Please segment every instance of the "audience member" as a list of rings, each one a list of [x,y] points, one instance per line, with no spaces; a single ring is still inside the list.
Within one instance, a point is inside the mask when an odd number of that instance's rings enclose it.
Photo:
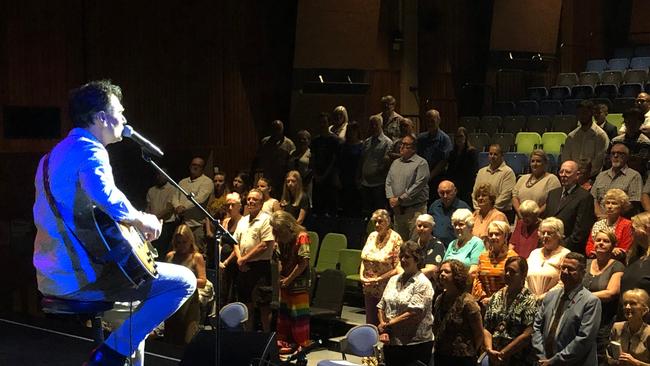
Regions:
[[[527,260],[528,268],[527,286],[540,302],[544,298],[549,291],[561,287],[560,278],[560,266],[563,259],[570,251],[561,245],[562,240],[564,236],[564,226],[562,221],[554,217],[550,217],[543,220],[540,224],[538,234],[541,240],[542,247],[533,250]]]
[[[579,103],[577,110],[577,117],[580,125],[576,129],[569,133],[565,142],[562,152],[562,158],[563,162],[569,160],[579,162],[585,160],[591,161],[592,165],[592,170],[590,173],[590,177],[596,176],[603,166],[603,162],[609,143],[609,139],[604,131],[593,122],[593,102],[588,100],[584,100]]]
[[[288,169],[290,154],[295,150],[295,146],[293,142],[284,136],[284,127],[282,122],[278,120],[271,121],[272,133],[270,136],[263,138],[252,163],[251,170],[255,181],[262,176],[269,178],[275,185],[271,191],[274,195],[280,192],[282,180]]]
[[[492,222],[498,220],[508,222],[505,214],[494,207],[496,196],[492,188],[489,183],[484,183],[476,186],[473,196],[478,208],[473,212],[474,221],[474,225],[472,230],[472,234],[480,238],[485,242],[487,241],[488,225]]]
[[[343,106],[336,106],[332,113],[332,125],[329,126],[329,132],[335,136],[339,139],[342,144],[345,141],[348,124],[348,114],[346,108]]]
[[[310,249],[310,238],[305,228],[298,224],[294,217],[285,211],[277,211],[271,216],[270,224],[276,242],[280,266],[280,304],[277,319],[277,342],[282,354],[291,353],[309,345],[310,339],[309,296],[310,284],[310,271],[309,267]]]
[[[611,229],[604,228],[598,230],[594,236],[595,244],[595,259],[591,259],[587,261],[587,270],[583,282],[583,286],[590,291],[600,300],[602,311],[601,319],[597,337],[597,350],[599,365],[606,365],[606,348],[609,342],[608,338],[610,334],[611,328],[616,316],[618,304],[621,278],[625,267],[622,263],[614,259],[613,249],[617,247],[617,239],[615,234]]]
[[[594,112],[593,117],[596,124],[599,127],[606,133],[610,141],[618,135],[618,128],[612,124],[607,121],[608,111],[608,105],[600,103],[594,106]]]
[[[239,220],[234,236],[238,243],[234,247],[237,263],[239,270],[237,288],[239,301],[245,303],[250,313],[254,314],[256,310],[260,311],[262,328],[266,332],[270,331],[270,323],[271,319],[270,304],[272,295],[271,270],[271,262],[274,246],[274,239],[270,222],[270,215],[262,211],[263,195],[257,188],[248,192],[247,203],[249,214]],[[253,319],[248,319],[247,324],[247,329],[252,330],[255,323]]]
[[[386,192],[386,196],[393,211],[395,229],[403,238],[409,238],[415,226],[415,218],[421,214],[426,213],[428,196],[428,185],[429,169],[426,160],[416,154],[415,149],[415,138],[412,136],[407,136],[402,139],[401,154],[401,158],[396,160],[392,163],[387,176],[385,188]]]
[[[363,147],[359,125],[355,120],[348,124],[345,141],[341,146],[338,159],[339,177],[341,184],[341,208],[345,217],[360,217],[361,213],[360,179],[360,164]]]
[[[644,319],[648,314],[650,305],[650,298],[647,292],[641,289],[632,289],[623,293],[622,298],[623,313],[626,320],[614,323],[611,330],[610,339],[611,342],[617,342],[620,346],[620,354],[616,359],[610,352],[607,357],[608,363],[612,365],[634,365],[645,366],[650,365],[650,326],[646,323]]]
[[[417,137],[417,153],[427,161],[430,170],[429,177],[429,192],[430,194],[429,201],[433,203],[434,197],[434,193],[446,166],[448,157],[453,148],[451,140],[447,134],[439,128],[441,120],[440,113],[434,109],[425,112],[424,119],[427,125],[427,131],[420,133]]]
[[[650,213],[645,212],[632,217],[634,239],[634,243],[628,254],[627,262],[627,266],[621,279],[621,293],[634,288],[639,288],[650,292],[650,263],[649,259],[650,251]]]
[[[172,244],[172,250],[165,257],[165,262],[181,265],[191,270],[195,275],[197,279],[197,290],[170,318],[165,321],[165,340],[171,343],[183,345],[188,344],[199,329],[200,312],[199,289],[206,287],[207,282],[205,261],[202,255],[198,251],[191,228],[184,224],[178,226],[173,235]]]
[[[383,133],[382,127],[381,118],[377,116],[372,116],[369,120],[369,137],[363,141],[363,149],[361,157],[361,188],[364,217],[368,217],[374,210],[386,207],[385,183],[388,170],[390,165],[388,155],[392,145],[392,141]]]
[[[585,251],[588,258],[593,258],[595,254],[594,239],[596,233],[601,230],[608,229],[614,232],[617,238],[617,244],[613,249],[613,256],[624,263],[626,254],[632,243],[633,236],[632,233],[632,224],[630,220],[621,215],[629,205],[629,198],[621,189],[613,188],[604,195],[603,199],[606,217],[596,222],[593,226],[588,239]]]
[[[491,364],[507,366],[532,366],[535,360],[531,350],[531,337],[533,324],[537,307],[535,296],[524,286],[527,275],[528,266],[525,258],[518,256],[506,258],[505,265],[505,286],[494,294],[490,299],[485,312],[484,323],[484,346]]]
[[[280,202],[276,199],[271,197],[271,191],[273,190],[273,186],[269,178],[263,177],[259,177],[255,185],[255,188],[261,191],[263,195],[263,202],[262,211],[270,214],[281,209]]]
[[[437,192],[440,198],[436,200],[429,206],[428,213],[433,217],[436,224],[434,228],[434,236],[436,237],[447,247],[452,240],[456,238],[456,235],[451,223],[451,217],[454,212],[461,208],[470,209],[468,204],[456,197],[458,192],[454,183],[448,180],[443,180],[438,186]]]
[[[640,92],[637,96],[635,100],[635,107],[639,108],[643,114],[644,118],[643,123],[641,127],[642,132],[646,134],[650,133],[650,95],[644,92]],[[623,134],[627,132],[625,123],[623,123],[619,129],[619,134]]]
[[[521,219],[517,221],[514,231],[510,238],[510,248],[514,250],[517,254],[527,259],[532,251],[538,247],[539,243],[539,237],[538,232],[541,221],[539,217],[540,209],[536,202],[531,200],[524,200],[519,207]]]
[[[337,208],[337,191],[340,185],[336,168],[336,159],[340,146],[340,140],[329,131],[329,115],[326,113],[321,113],[319,120],[319,131],[317,136],[313,139],[311,147],[311,158],[310,162],[313,175],[313,211],[319,214],[335,215]]]
[[[505,267],[506,259],[517,255],[516,251],[509,249],[507,238],[510,233],[510,227],[508,223],[503,221],[493,221],[488,226],[488,240],[489,244],[486,250],[481,253],[479,257],[479,261],[470,272],[476,273],[473,283],[472,295],[485,307],[488,303],[492,295],[505,286]]]
[[[454,146],[449,155],[446,177],[451,181],[454,182],[458,190],[460,199],[469,204],[472,200],[471,196],[478,170],[478,152],[476,148],[470,144],[468,137],[468,133],[465,127],[459,127],[454,137]]]
[[[409,365],[413,362],[419,361],[426,365],[430,362],[432,354],[433,338],[432,326],[433,322],[432,308],[433,294],[433,288],[431,283],[421,271],[425,261],[425,257],[423,249],[420,245],[412,241],[406,241],[401,245],[399,253],[400,264],[403,272],[390,278],[377,307],[378,309],[380,338],[385,344],[383,348],[385,364],[389,366]]]
[[[622,114],[627,127],[625,133],[616,137],[611,140],[612,145],[619,142],[623,143],[629,148],[630,152],[628,160],[628,165],[633,169],[638,171],[644,178],[647,172],[647,164],[650,157],[650,138],[640,131],[640,127],[643,122],[644,118],[643,114],[639,108],[632,108],[627,110]]]
[[[206,208],[210,214],[214,216],[217,210],[221,209],[225,205],[226,201],[226,196],[230,193],[230,189],[226,181],[227,176],[225,172],[221,171],[214,174],[213,183],[214,187],[213,194],[210,198],[207,208]]]
[[[298,171],[302,178],[304,191],[308,198],[311,208],[312,194],[312,172],[310,167],[311,153],[310,147],[311,141],[311,134],[305,130],[297,131],[297,141],[296,150],[291,154],[290,159],[289,169]]]
[[[642,205],[643,209],[647,212],[650,212],[650,179],[646,178],[646,182],[643,188],[642,193]]]
[[[559,179],[553,174],[547,172],[548,160],[546,153],[542,150],[534,150],[530,155],[530,174],[525,174],[518,179],[514,187],[512,194],[512,204],[518,219],[521,219],[520,207],[520,203],[526,200],[534,200],[540,208],[541,212],[545,211],[548,194],[551,190],[561,187]]]
[[[204,213],[178,191],[172,198],[171,202],[174,209],[175,214],[179,217],[181,222],[185,224],[192,230],[195,240],[195,242],[201,253],[206,253],[206,246],[204,240]],[[205,161],[199,157],[193,158],[189,167],[190,172],[190,176],[181,180],[178,184],[188,193],[193,194],[194,198],[201,206],[206,207],[209,199],[213,193],[214,187],[212,180],[203,174],[205,165]]]
[[[238,193],[241,199],[241,203],[243,208],[243,212],[245,215],[248,214],[247,201],[248,193],[252,186],[252,182],[249,173],[245,171],[240,171],[233,179],[232,186],[233,192]]]
[[[496,208],[507,216],[512,213],[512,194],[516,181],[515,175],[513,171],[504,161],[501,146],[497,144],[492,144],[489,148],[489,165],[479,169],[472,192],[475,192],[478,187],[486,183],[490,185],[492,192],[496,199],[493,204]],[[478,203],[475,195],[473,198],[473,208],[479,209]]]
[[[436,224],[432,216],[427,214],[422,214],[416,220],[416,230],[417,236],[416,241],[420,246],[424,254],[424,266],[421,271],[429,278],[432,279],[437,272],[445,254],[445,248],[442,242],[432,235],[432,231]]]
[[[235,285],[237,281],[238,269],[237,262],[237,258],[234,251],[234,244],[225,240],[220,241],[221,252],[219,264],[219,268],[222,272],[220,291],[221,300],[221,304],[226,304],[235,301]],[[229,234],[234,235],[238,224],[242,217],[241,210],[241,199],[238,193],[234,192],[227,195],[225,204],[227,216],[221,222],[222,226]],[[214,237],[211,226],[207,232],[207,236]]]
[[[577,184],[590,193],[592,186],[592,181],[590,178],[591,166],[591,162],[587,160],[584,160],[578,163],[578,179]]]
[[[159,256],[165,255],[169,251],[169,247],[176,225],[176,218],[172,204],[172,199],[176,193],[175,188],[168,182],[166,177],[158,171],[155,176],[156,184],[149,188],[146,195],[146,204],[147,202],[146,212],[154,215],[163,222],[161,233],[158,239],[151,242],[151,243],[157,251]]]
[[[583,253],[590,230],[595,220],[594,209],[594,200],[590,193],[577,185],[578,179],[578,175],[577,164],[573,161],[566,161],[561,165],[559,173],[561,188],[557,188],[548,193],[547,206],[543,217],[555,217],[561,220],[564,224],[564,228],[567,236],[564,242],[566,247],[571,251]]]
[[[392,147],[388,154],[390,159],[393,160],[400,158],[400,151],[402,143],[402,139],[406,136],[410,136],[415,134],[415,125],[410,119],[406,118],[402,118],[399,122],[399,137],[392,143]]]
[[[290,213],[295,218],[299,225],[302,225],[306,218],[309,211],[309,205],[307,196],[303,189],[303,186],[301,176],[299,172],[294,170],[287,173],[280,203],[282,210]]]
[[[390,217],[387,211],[383,209],[378,209],[373,214],[371,220],[374,221],[376,230],[370,233],[362,250],[361,256],[360,277],[363,288],[364,298],[366,313],[366,323],[370,324],[379,325],[379,321],[377,313],[377,305],[382,295],[388,281],[392,276],[398,273],[399,259],[399,250],[402,243],[402,239],[398,233],[390,229]]]
[[[534,321],[532,339],[533,348],[537,355],[539,365],[597,365],[596,338],[599,329],[601,314],[601,304],[597,297],[583,287],[582,283],[586,266],[586,258],[581,254],[573,252],[566,255],[561,265],[561,276],[563,287],[550,292],[544,299]]]
[[[282,121],[278,120],[273,120],[270,125],[271,129],[271,134],[261,139],[261,145],[264,145],[268,143],[272,143],[276,145],[276,146],[290,154],[296,149],[294,142],[289,138],[285,136],[284,131],[284,125]]]
[[[605,217],[605,212],[602,206],[602,200],[606,192],[613,188],[618,188],[624,191],[628,196],[630,202],[637,205],[637,210],[640,205],[642,186],[643,182],[639,173],[627,166],[627,161],[629,154],[629,149],[623,143],[617,142],[613,144],[610,153],[610,157],[612,165],[611,168],[600,173],[597,177],[592,188],[591,193],[595,200],[594,203],[595,213],[597,217]]]
[[[445,259],[441,265],[438,277],[438,281],[443,290],[442,294],[436,298],[433,308],[434,356],[434,364],[441,365],[475,366],[478,352],[483,343],[483,327],[480,308],[473,296],[467,290],[469,276],[467,266],[457,259]]]
[[[472,213],[469,209],[457,209],[452,215],[451,219],[457,238],[450,242],[446,250],[443,260],[447,260],[454,259],[459,261],[469,268],[470,266],[478,264],[480,254],[485,250],[483,241],[479,238],[472,235],[472,230],[474,223],[474,219]]]
[[[376,115],[382,118],[383,130],[387,137],[394,141],[400,138],[399,124],[403,117],[395,112],[396,100],[392,95],[386,95],[381,98],[382,112]]]

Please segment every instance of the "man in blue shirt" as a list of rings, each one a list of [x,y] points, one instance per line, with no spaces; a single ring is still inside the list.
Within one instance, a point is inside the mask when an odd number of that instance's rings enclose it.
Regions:
[[[114,263],[99,263],[92,253],[95,243],[88,240],[79,241],[83,227],[92,227],[94,205],[100,209],[115,221],[134,226],[149,240],[155,240],[160,234],[162,224],[155,216],[136,210],[115,184],[106,146],[121,141],[126,120],[121,102],[122,94],[120,88],[109,81],[94,81],[72,91],[69,104],[69,112],[74,127],[65,139],[55,146],[40,162],[35,178],[36,198],[33,211],[37,232],[35,240],[33,261],[36,271],[39,290],[45,295],[84,301],[141,301],[130,317],[107,338],[105,342],[93,351],[86,365],[122,365],[151,331],[180,307],[195,292],[197,281],[195,275],[185,267],[158,262],[158,277],[135,288],[124,278],[118,275],[120,271]]]
[[[430,171],[429,176],[429,203],[435,199],[435,190],[445,169],[448,157],[453,148],[451,140],[447,134],[439,128],[441,120],[440,114],[436,109],[431,109],[425,113],[424,120],[426,122],[428,130],[418,135],[417,140],[417,151],[418,155],[425,159],[429,166]]]
[[[448,247],[449,243],[456,238],[456,234],[451,222],[451,217],[454,211],[461,208],[470,209],[469,205],[465,202],[457,198],[457,190],[453,182],[444,179],[438,186],[437,192],[440,198],[434,201],[429,207],[428,212],[434,219],[435,223],[433,234],[436,237],[444,244],[445,248]]]

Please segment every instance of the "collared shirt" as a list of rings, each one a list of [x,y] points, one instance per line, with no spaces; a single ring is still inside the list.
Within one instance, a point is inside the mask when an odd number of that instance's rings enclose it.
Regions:
[[[294,142],[290,139],[287,137],[285,135],[280,143],[276,142],[277,147],[284,150],[288,153],[291,154],[296,148]],[[271,138],[271,136],[265,136],[261,141],[261,145],[265,145]]]
[[[238,243],[240,249],[240,253],[244,255],[260,243],[268,241],[275,241],[272,232],[272,228],[270,225],[270,214],[260,211],[256,217],[251,220],[249,215],[242,217],[238,223],[235,231],[234,236]],[[269,245],[264,252],[262,252],[253,258],[249,260],[249,262],[265,260],[271,260],[274,248],[273,245]]]
[[[650,159],[650,139],[644,134],[639,132],[637,136],[629,136],[625,134],[617,136],[612,140],[612,144],[616,142],[623,142],[628,148],[630,153],[627,164],[636,170],[644,177],[647,171],[647,164]]]
[[[630,201],[641,201],[642,180],[641,175],[636,171],[626,166],[617,173],[614,172],[613,169],[609,169],[598,174],[592,188],[591,193],[595,198],[597,203],[602,205],[601,201],[607,191],[613,188],[618,188],[624,191],[629,197]]]
[[[413,206],[418,204],[427,203],[429,192],[428,182],[429,178],[429,168],[426,160],[415,154],[411,158],[407,159],[400,158],[395,160],[391,165],[386,181],[385,189],[387,198],[399,197],[401,206],[406,207]]]
[[[214,185],[212,180],[205,175],[201,175],[195,179],[188,177],[181,180],[179,184],[187,193],[193,193],[195,200],[204,207],[207,207],[208,201],[214,190]],[[182,214],[182,216],[184,223],[191,227],[201,226],[204,218],[202,211],[194,206],[185,196],[179,192],[171,198],[173,207],[183,206],[185,210]]]
[[[434,137],[429,131],[424,132],[418,135],[417,140],[417,154],[426,159],[429,166],[431,170],[441,161],[446,161],[453,148],[453,145],[448,135],[442,130],[438,129]]]
[[[622,352],[628,353],[638,360],[645,363],[650,363],[650,325],[643,323],[639,330],[633,334],[627,321],[614,323],[612,328],[610,338],[611,341],[615,341],[620,343]]]
[[[469,205],[460,199],[456,198],[451,204],[449,208],[445,207],[441,199],[436,200],[429,206],[428,213],[433,216],[435,224],[433,231],[433,235],[439,239],[444,244],[446,248],[452,240],[456,239],[456,234],[451,223],[451,214],[458,209],[463,208],[470,209]]]
[[[382,119],[383,130],[384,134],[388,137],[393,141],[394,141],[400,138],[399,122],[404,118],[397,113],[393,111],[389,117],[384,117],[383,112],[375,115]]]
[[[496,195],[496,199],[494,207],[501,211],[510,211],[512,208],[512,204],[511,200],[512,196],[512,192],[516,183],[516,178],[513,170],[503,162],[497,169],[492,170],[490,165],[487,166],[480,169],[477,174],[473,190],[474,191],[481,185],[486,183],[490,184],[492,192]],[[478,209],[478,204],[475,198],[473,198],[473,205],[475,209]]]
[[[162,187],[156,186],[150,187],[147,193],[146,198],[147,206],[149,212],[157,216],[158,216],[168,208],[168,205],[171,205],[172,199],[176,192],[175,188],[171,184],[167,182]],[[176,218],[173,213],[163,222],[173,222]]]
[[[377,187],[385,184],[386,176],[389,167],[387,159],[387,156],[392,146],[392,141],[385,135],[382,133],[376,137],[371,136],[363,141],[363,148],[361,160],[361,185],[367,187]]]
[[[140,215],[127,198],[115,185],[108,153],[100,141],[87,130],[82,128],[73,128],[66,138],[56,145],[50,154],[49,165],[49,174],[50,188],[58,207],[60,213],[70,229],[79,235],[78,228],[94,228],[92,213],[94,204],[116,221],[131,221]],[[35,179],[36,199],[33,209],[34,219],[37,230],[34,246],[33,263],[35,267],[39,290],[44,294],[62,296],[78,291],[88,284],[96,281],[103,267],[93,263],[88,254],[77,239],[55,215],[48,202],[43,183],[43,168],[44,158],[40,160]]]
[[[609,143],[609,139],[607,135],[596,123],[592,123],[591,128],[585,131],[579,126],[567,136],[562,154],[563,161],[572,160],[578,163],[582,161],[591,161],[592,167],[591,176],[596,175],[602,168],[604,159]]]

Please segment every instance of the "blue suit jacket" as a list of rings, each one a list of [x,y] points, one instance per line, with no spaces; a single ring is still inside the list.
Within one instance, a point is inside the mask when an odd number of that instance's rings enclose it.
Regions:
[[[564,291],[563,289],[554,290],[547,293],[537,313],[533,326],[532,344],[539,359],[549,359],[551,365],[597,365],[596,338],[601,319],[601,301],[582,285],[571,301],[557,327],[555,342],[556,354],[547,356],[544,350],[544,341],[549,331],[553,318],[553,314]]]

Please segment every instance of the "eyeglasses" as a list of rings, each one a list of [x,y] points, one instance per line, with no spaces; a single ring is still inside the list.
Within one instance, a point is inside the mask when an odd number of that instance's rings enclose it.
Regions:
[[[613,156],[627,156],[627,153],[623,152],[621,152],[615,151],[617,152],[612,151],[611,154]]]

